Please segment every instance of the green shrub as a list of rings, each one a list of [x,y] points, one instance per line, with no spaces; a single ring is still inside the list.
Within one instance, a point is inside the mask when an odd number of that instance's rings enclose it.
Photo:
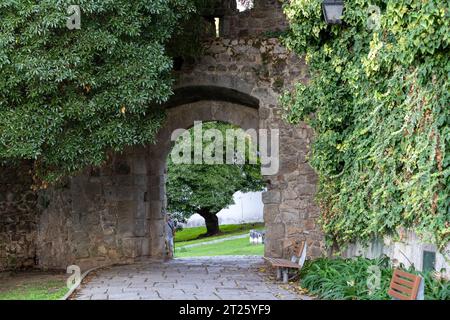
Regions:
[[[420,273],[424,279],[425,283],[425,295],[427,300],[450,300],[450,282],[442,279],[436,279],[430,271],[426,273]]]
[[[316,295],[322,299],[345,300],[386,300],[390,299],[387,293],[392,275],[393,267],[388,257],[385,256],[377,259],[367,259],[362,257],[347,259],[331,259],[323,258],[312,261],[308,261],[300,272],[300,283],[301,287],[307,289],[311,294]],[[424,278],[425,286],[425,300],[450,300],[450,282],[442,279],[438,279],[430,272],[419,272],[409,269],[408,272],[419,274]],[[380,283],[378,287],[372,291],[369,290],[368,281],[371,274],[369,271],[371,266],[375,266],[379,267],[380,273]]]

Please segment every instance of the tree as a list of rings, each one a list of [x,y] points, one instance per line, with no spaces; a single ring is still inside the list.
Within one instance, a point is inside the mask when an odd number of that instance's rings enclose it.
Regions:
[[[167,174],[168,178],[166,183],[168,202],[168,212],[181,213],[186,219],[196,213],[204,218],[207,230],[206,236],[214,235],[220,232],[216,213],[234,203],[233,195],[238,191],[246,192],[263,190],[264,186],[259,163],[251,164],[251,148],[250,143],[247,139],[245,155],[241,158],[246,160],[244,164],[229,164],[225,163],[226,153],[226,146],[232,139],[227,139],[226,130],[236,129],[236,127],[225,123],[211,122],[203,125],[202,131],[203,135],[207,130],[214,129],[221,133],[224,139],[203,139],[203,149],[214,150],[213,155],[222,160],[224,164],[196,164],[190,163],[174,164],[173,157],[169,157]],[[190,129],[187,134],[187,138],[177,140],[174,150],[180,150],[187,146],[188,153],[194,155],[194,129]],[[233,143],[232,153],[239,154],[238,147]]]
[[[53,181],[66,174],[75,172],[89,165],[101,165],[105,159],[108,151],[121,151],[125,146],[151,143],[164,117],[164,112],[153,106],[166,100],[171,93],[171,83],[172,60],[167,51],[168,42],[174,42],[174,37],[181,32],[180,27],[195,11],[195,4],[201,0],[110,0],[106,1],[82,0],[77,2],[81,9],[81,28],[71,30],[66,27],[67,18],[73,13],[66,12],[72,1],[43,0],[39,1],[23,0],[19,1],[1,1],[0,9],[0,158],[2,162],[26,159],[35,161],[36,172],[40,178]]]

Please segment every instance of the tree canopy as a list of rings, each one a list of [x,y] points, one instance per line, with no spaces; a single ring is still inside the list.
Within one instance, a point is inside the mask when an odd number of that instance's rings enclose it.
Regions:
[[[164,117],[164,113],[153,105],[165,101],[171,93],[172,60],[168,53],[168,46],[181,31],[181,27],[196,11],[196,4],[205,0],[81,0],[77,2],[81,9],[81,28],[70,30],[66,27],[67,18],[72,14],[66,11],[73,1],[42,0],[38,2],[30,0],[13,1],[8,0],[0,2],[0,161],[26,159],[34,160],[37,174],[41,178],[52,181],[63,175],[74,172],[88,165],[100,165],[105,159],[108,151],[120,151],[126,146],[151,142]]]
[[[291,26],[290,34],[283,40],[288,47],[305,56],[311,71],[311,81],[308,85],[298,84],[295,90],[284,96],[285,116],[292,124],[305,119],[315,130],[318,136],[314,143],[311,162],[319,175],[320,185],[318,199],[322,214],[321,223],[330,243],[344,244],[356,240],[364,241],[385,234],[397,234],[402,229],[413,229],[420,235],[442,247],[450,241],[450,163],[449,52],[449,2],[437,0],[414,1],[408,0],[345,1],[343,25],[327,25],[322,17],[321,0],[297,0],[286,5],[285,10]]]
[[[203,124],[202,132],[212,129],[218,130],[224,138],[222,141],[204,138],[203,145],[204,149],[217,144],[223,151],[221,155],[223,164],[197,164],[191,163],[175,164],[170,156],[168,160],[167,181],[166,185],[168,202],[168,212],[178,213],[187,218],[196,213],[205,218],[208,229],[208,233],[212,234],[218,231],[216,213],[234,203],[233,195],[238,191],[246,192],[262,190],[265,186],[261,174],[261,167],[259,162],[252,164],[250,160],[250,141],[246,140],[245,164],[227,164],[225,160],[227,139],[226,130],[236,130],[236,126],[218,122],[209,122]],[[190,153],[194,154],[194,130],[190,128],[188,140]],[[181,136],[176,143],[180,144],[186,143]],[[233,152],[238,152],[237,144],[233,144]],[[208,150],[218,150],[214,147]]]

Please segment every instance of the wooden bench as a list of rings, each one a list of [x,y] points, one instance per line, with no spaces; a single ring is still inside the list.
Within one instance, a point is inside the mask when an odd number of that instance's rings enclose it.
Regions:
[[[290,260],[286,259],[275,258],[263,257],[272,267],[276,268],[277,280],[283,279],[283,283],[287,283],[289,276],[289,270],[296,269],[301,269],[306,259],[307,246],[306,242],[302,241],[302,242],[296,244],[292,246],[292,255]]]
[[[399,269],[395,269],[391,280],[390,285],[388,293],[391,297],[396,300],[424,300],[424,286],[422,278],[420,276],[405,272]]]

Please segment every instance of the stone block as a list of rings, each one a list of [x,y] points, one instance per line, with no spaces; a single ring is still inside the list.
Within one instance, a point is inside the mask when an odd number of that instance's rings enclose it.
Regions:
[[[286,225],[286,236],[291,237],[298,237],[303,234],[303,226],[301,223],[297,222],[298,223],[293,223]]]
[[[134,238],[123,238],[122,241],[122,250],[125,256],[131,258],[133,258],[137,256],[137,250],[136,239]]]
[[[134,233],[133,231],[134,236],[138,237],[142,237],[147,235],[148,229],[147,220],[145,219],[135,219],[134,224]]]
[[[301,196],[308,195],[314,195],[316,192],[316,185],[314,184],[300,184],[296,189],[297,193]]]
[[[163,218],[163,202],[158,200],[151,200],[149,206],[149,218],[152,219],[159,219]]]
[[[118,233],[124,236],[130,236],[134,234],[134,223],[136,207],[135,203],[131,201],[119,201],[117,206],[118,218]]]
[[[270,236],[272,240],[276,240],[284,238],[285,234],[285,228],[284,224],[280,223],[277,224],[273,223],[274,224],[270,224],[266,225],[266,234],[270,234]]]
[[[270,191],[263,192],[262,195],[262,200],[264,204],[278,204],[281,202],[281,198],[280,191],[276,190],[268,190]]]
[[[295,223],[299,221],[299,212],[295,210],[288,210],[286,211],[282,211],[280,215],[282,222],[286,224]]]
[[[264,205],[264,221],[267,223],[269,223],[275,220],[276,217],[279,213],[279,206],[275,204],[266,204],[268,205]]]
[[[105,200],[108,201],[123,201],[132,200],[136,199],[136,191],[135,187],[131,186],[116,185],[113,185],[109,186],[105,186],[104,188]]]

